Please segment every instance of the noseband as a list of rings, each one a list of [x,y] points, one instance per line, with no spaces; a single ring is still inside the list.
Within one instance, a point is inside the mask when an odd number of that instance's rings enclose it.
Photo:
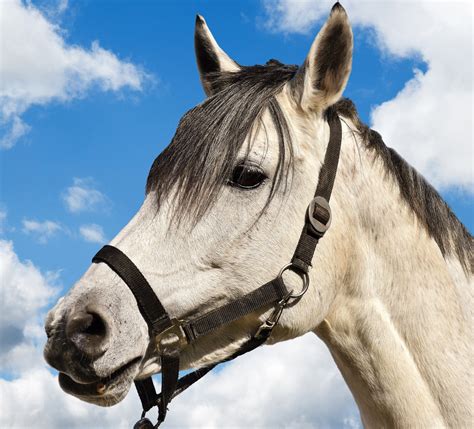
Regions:
[[[284,309],[301,298],[309,287],[309,270],[314,253],[319,240],[329,228],[331,221],[331,213],[329,202],[337,170],[342,137],[341,122],[335,111],[329,108],[327,115],[330,131],[330,136],[323,164],[320,171],[315,196],[309,205],[306,213],[304,226],[291,262],[282,268],[279,274],[272,280],[249,293],[214,310],[188,321],[170,318],[165,309],[146,279],[133,262],[121,250],[109,245],[104,246],[91,261],[95,263],[105,262],[127,285],[136,299],[140,311],[150,330],[150,338],[161,358],[162,386],[161,394],[157,394],[151,377],[134,381],[143,407],[141,419],[135,424],[134,429],[156,429],[165,419],[168,405],[171,400],[205,375],[220,363],[232,360],[262,345],[270,336]],[[265,322],[258,327],[233,355],[225,359],[197,370],[179,378],[180,353],[187,346],[227,324],[265,307],[274,307],[274,310]],[[283,280],[283,273],[290,269],[302,279],[302,291],[289,290]],[[158,407],[159,414],[157,424],[153,425],[144,415],[154,406]]]

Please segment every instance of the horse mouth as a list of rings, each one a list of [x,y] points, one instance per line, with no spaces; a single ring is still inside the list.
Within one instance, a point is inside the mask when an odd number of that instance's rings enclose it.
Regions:
[[[134,377],[140,363],[142,357],[137,357],[122,366],[109,375],[98,379],[91,383],[81,383],[74,380],[66,373],[60,372],[58,378],[60,386],[65,392],[88,402],[92,402],[99,405],[112,405],[120,401],[128,390]]]

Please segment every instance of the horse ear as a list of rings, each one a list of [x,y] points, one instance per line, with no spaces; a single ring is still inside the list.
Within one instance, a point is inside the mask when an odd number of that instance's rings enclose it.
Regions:
[[[305,61],[298,71],[291,83],[293,94],[303,110],[322,111],[338,101],[344,90],[350,74],[352,63],[353,37],[351,27],[345,9],[337,2],[332,8],[330,16],[316,37]]]
[[[222,72],[235,72],[240,70],[240,66],[233,60],[220,48],[209,29],[203,17],[197,14],[195,28],[195,38],[194,36],[196,58],[201,80],[205,92],[209,97],[216,92],[212,84],[212,76]]]

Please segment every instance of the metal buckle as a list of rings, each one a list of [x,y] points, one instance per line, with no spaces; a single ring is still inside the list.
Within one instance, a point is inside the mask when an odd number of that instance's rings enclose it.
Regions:
[[[188,344],[188,340],[185,333],[184,329],[182,327],[183,321],[176,319],[171,319],[172,325],[161,332],[155,336],[156,348],[159,353],[167,352],[176,350],[180,351]]]
[[[295,294],[293,293],[293,289],[290,293],[285,299],[285,303],[290,299],[300,298],[305,294],[309,287],[309,276],[307,272],[301,270],[299,267],[292,263],[289,263],[282,268],[277,276],[283,280],[282,276],[285,271],[290,270],[292,271],[300,277],[303,283],[303,288],[299,293]]]
[[[308,219],[315,232],[321,237],[327,231],[331,224],[332,218],[331,210],[328,201],[324,197],[320,196],[316,196],[311,202],[308,207],[307,214]],[[324,223],[319,219],[317,219],[314,215],[316,207],[318,207],[328,213],[329,219]]]

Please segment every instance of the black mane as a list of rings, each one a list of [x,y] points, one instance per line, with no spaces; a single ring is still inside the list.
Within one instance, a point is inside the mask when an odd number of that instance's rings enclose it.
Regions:
[[[239,72],[214,75],[212,83],[214,89],[219,89],[217,93],[186,113],[181,120],[171,143],[155,160],[148,176],[146,192],[155,191],[159,208],[172,190],[179,190],[176,195],[176,206],[180,208],[175,214],[178,218],[185,215],[197,221],[213,203],[230,176],[246,137],[260,121],[262,113],[268,109],[278,134],[279,159],[267,205],[281,184],[285,185],[293,164],[292,160],[293,148],[289,127],[284,114],[275,97],[286,83],[290,81],[298,70],[298,66],[286,66],[272,59],[264,66],[243,67]],[[455,254],[466,271],[473,271],[472,260],[473,238],[433,187],[394,150],[385,145],[380,135],[361,122],[354,105],[349,99],[341,99],[333,108],[342,116],[352,121],[366,148],[376,154],[383,162],[387,172],[398,183],[402,200],[411,208],[418,219],[438,245],[443,255]]]
[[[335,106],[338,113],[352,121],[356,127],[356,131],[367,148],[375,153],[382,161],[388,174],[394,178],[399,187],[401,198],[412,210],[421,224],[438,245],[443,256],[453,254],[457,256],[465,272],[473,272],[473,238],[439,194],[426,180],[420,173],[410,165],[393,149],[386,146],[380,134],[371,129],[360,120],[353,102],[348,99],[342,99]]]

